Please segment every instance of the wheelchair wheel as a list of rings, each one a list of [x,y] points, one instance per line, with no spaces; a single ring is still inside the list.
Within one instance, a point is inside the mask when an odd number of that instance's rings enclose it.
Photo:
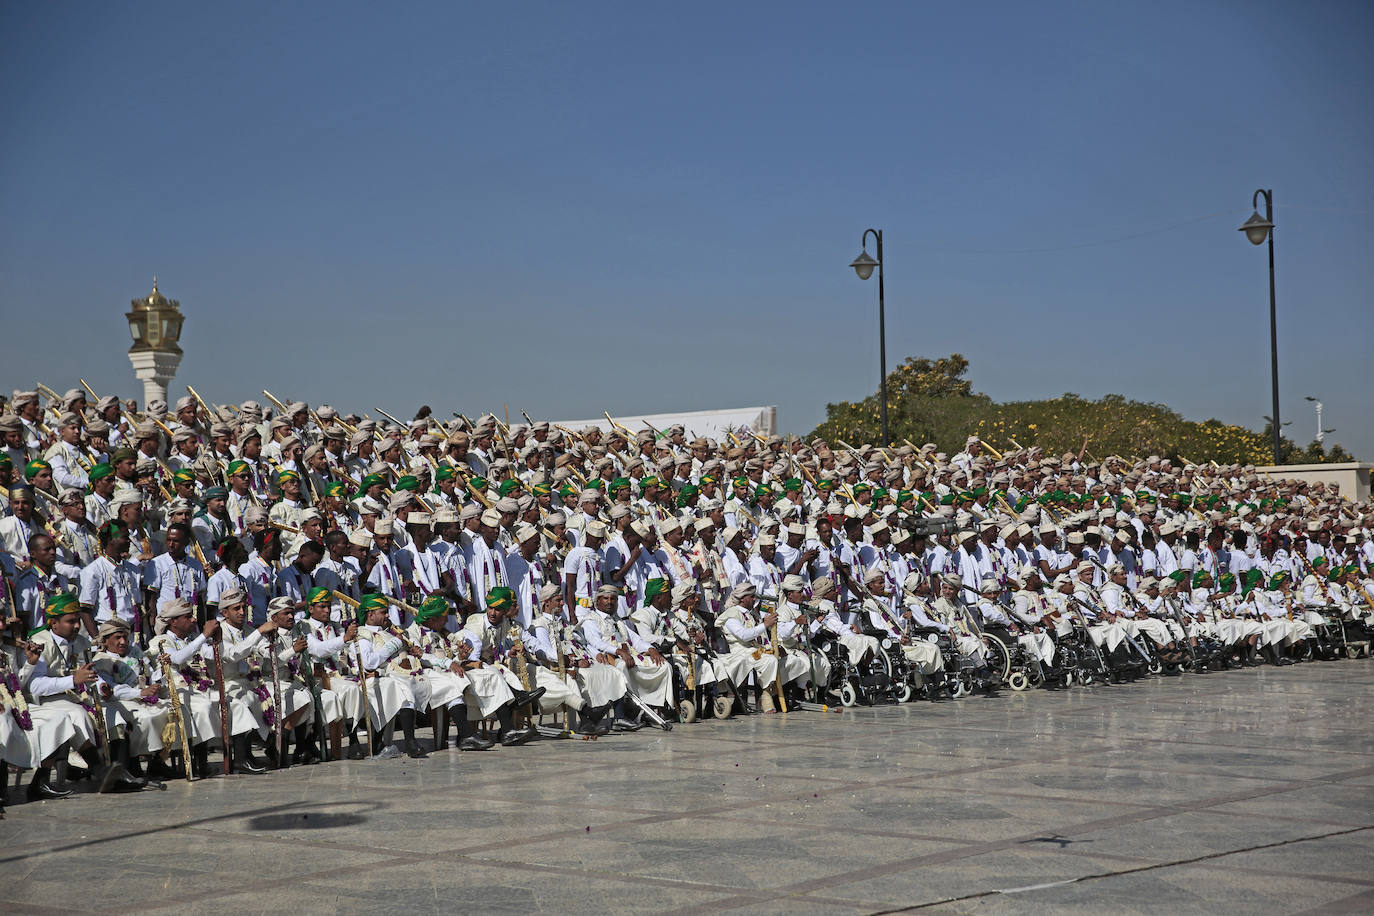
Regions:
[[[952,696],[956,698],[960,698],[967,697],[972,691],[970,680],[967,675],[961,675],[954,677],[950,688]]]
[[[691,723],[697,721],[697,709],[695,704],[691,699],[683,698],[678,705],[678,711],[680,719],[683,723]]]
[[[1163,664],[1157,654],[1151,653],[1148,658],[1147,671],[1153,675],[1159,675],[1163,670]]]
[[[1007,678],[1007,685],[1014,691],[1020,692],[1026,690],[1029,685],[1029,680],[1024,672],[1019,670],[1011,673]]]
[[[732,716],[733,710],[733,698],[727,694],[716,696],[713,701],[712,709],[714,717],[718,719],[728,719]]]
[[[846,707],[852,707],[856,705],[858,701],[858,695],[854,686],[851,682],[847,681],[840,686],[838,693],[842,705]]]
[[[998,637],[988,633],[983,633],[981,638],[987,650],[987,663],[993,678],[998,682],[1005,681],[1010,672],[1011,658],[1008,648]]]
[[[913,689],[910,683],[905,681],[895,685],[893,696],[896,701],[900,703],[909,702],[913,696]]]

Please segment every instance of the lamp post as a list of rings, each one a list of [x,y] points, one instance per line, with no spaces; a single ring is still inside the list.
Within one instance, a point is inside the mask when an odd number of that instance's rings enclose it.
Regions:
[[[144,407],[153,399],[166,401],[168,384],[175,375],[183,355],[178,343],[184,320],[177,300],[168,300],[159,290],[154,277],[152,292],[146,297],[131,301],[132,310],[126,313],[133,344],[127,353],[137,376],[144,383]]]
[[[861,239],[861,253],[850,265],[861,280],[869,279],[877,267],[878,279],[880,347],[880,408],[882,445],[889,445],[885,349],[885,314],[883,260],[883,231],[869,228],[864,233]],[[866,248],[867,239],[870,233],[875,237],[877,256],[876,260],[867,253]]]
[[[1253,215],[1239,228],[1253,245],[1259,246],[1267,240],[1268,248],[1270,304],[1271,356],[1273,428],[1273,458],[1275,466],[1281,463],[1281,450],[1276,313],[1275,281],[1274,277],[1273,208],[1273,190],[1255,190],[1252,200]],[[1262,195],[1266,202],[1266,214],[1262,218],[1258,212],[1258,200]]]
[[[1323,428],[1323,404],[1318,398],[1310,396],[1305,396],[1305,400],[1314,403],[1316,412],[1317,428],[1315,439],[1319,444],[1324,442],[1325,434],[1335,432],[1336,428]]]

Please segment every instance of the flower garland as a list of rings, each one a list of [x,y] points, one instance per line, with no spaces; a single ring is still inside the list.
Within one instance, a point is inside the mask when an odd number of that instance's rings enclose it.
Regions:
[[[4,675],[0,680],[0,710],[7,709],[11,712],[21,730],[28,731],[32,730],[33,725],[27,702],[19,683],[18,677],[12,672],[6,671]]]

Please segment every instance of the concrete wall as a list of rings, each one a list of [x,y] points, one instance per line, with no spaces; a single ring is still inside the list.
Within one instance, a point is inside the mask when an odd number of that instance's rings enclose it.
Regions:
[[[1338,484],[1340,495],[1359,503],[1368,503],[1371,497],[1371,470],[1374,464],[1362,462],[1332,463],[1257,467],[1257,471],[1262,475],[1270,474],[1277,478],[1293,478],[1312,483]]]

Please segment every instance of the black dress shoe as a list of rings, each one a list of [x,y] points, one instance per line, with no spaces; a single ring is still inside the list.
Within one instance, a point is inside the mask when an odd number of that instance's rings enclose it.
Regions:
[[[253,758],[247,757],[233,761],[233,768],[234,772],[256,775],[266,773],[268,769],[261,762]]]
[[[184,776],[184,770],[173,766],[168,762],[163,762],[160,757],[154,755],[149,760],[147,767],[148,776],[154,779],[161,780],[176,779]]]
[[[428,757],[427,753],[422,749],[418,743],[412,740],[405,742],[405,749],[407,756],[413,759],[423,759]]]
[[[73,790],[67,789],[58,789],[54,787],[45,780],[40,782],[36,779],[29,784],[26,795],[28,801],[38,801],[65,798],[74,794]]]
[[[609,724],[612,730],[620,732],[629,732],[636,731],[643,727],[640,721],[618,718]]]
[[[363,747],[360,743],[349,744],[346,753],[347,759],[354,760],[358,760],[365,759],[366,755]]]
[[[501,744],[504,746],[515,746],[523,744],[530,740],[532,734],[525,730],[513,729],[504,733],[501,737]]]
[[[545,694],[547,688],[539,687],[531,691],[515,691],[513,695],[515,706],[524,706],[532,702],[537,700]]]
[[[488,750],[494,747],[495,742],[473,735],[460,739],[458,746],[459,749],[465,751],[483,751]]]

